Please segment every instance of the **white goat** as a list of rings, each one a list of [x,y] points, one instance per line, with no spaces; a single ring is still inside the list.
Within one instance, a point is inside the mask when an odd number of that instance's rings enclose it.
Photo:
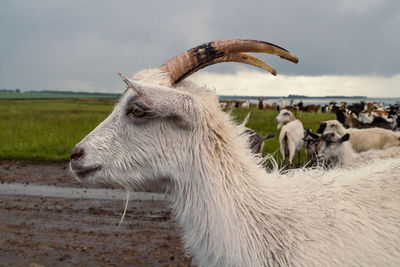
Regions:
[[[290,106],[291,105],[290,101],[286,101],[281,98],[277,101],[277,109],[279,110],[283,109],[287,106]]]
[[[327,160],[335,166],[346,168],[352,168],[360,166],[360,165],[370,163],[371,160],[376,160],[390,158],[400,158],[400,147],[391,147],[386,149],[380,150],[371,150],[358,153],[354,152],[351,145],[348,141],[350,137],[348,133],[342,136],[336,133],[332,132],[330,133],[326,133],[321,136],[317,145],[316,150],[318,156]]]
[[[372,114],[374,113],[367,111],[369,110],[365,110],[360,112],[357,119],[362,123],[364,124],[368,124],[372,123],[373,120],[376,114]]]
[[[243,102],[240,107],[243,108],[247,108],[247,110],[250,106],[250,102],[247,100]]]
[[[278,123],[278,129],[282,127],[281,131],[279,136],[280,146],[280,151],[284,162],[288,157],[289,161],[289,166],[292,167],[293,165],[293,159],[297,151],[298,155],[298,165],[302,164],[301,163],[301,149],[303,144],[304,130],[303,126],[301,121],[297,120],[291,112],[286,109],[281,109],[279,114],[275,119],[276,123]],[[288,123],[285,125],[282,128],[283,123]]]
[[[398,161],[387,161],[369,165],[359,169],[329,171],[321,170],[293,170],[282,176],[277,170],[267,174],[261,165],[260,158],[252,154],[248,146],[248,136],[240,135],[229,114],[220,111],[215,93],[187,81],[182,81],[186,76],[203,67],[214,63],[231,60],[244,62],[260,66],[260,60],[248,55],[245,51],[273,53],[296,62],[297,58],[287,51],[268,43],[244,40],[224,40],[204,44],[175,57],[158,69],[143,71],[134,76],[134,80],[123,79],[128,86],[112,113],[74,148],[71,154],[70,167],[75,176],[83,182],[94,183],[105,182],[128,189],[134,189],[143,183],[166,178],[170,184],[169,192],[172,212],[183,232],[183,243],[199,266],[400,266],[400,165]]]
[[[354,151],[359,152],[366,151],[372,149],[385,149],[391,147],[400,145],[400,138],[393,131],[380,128],[356,129],[345,129],[343,125],[339,121],[335,120],[329,120],[321,123],[320,127],[317,132],[320,133],[335,132],[342,136],[349,132],[350,136],[350,142]]]

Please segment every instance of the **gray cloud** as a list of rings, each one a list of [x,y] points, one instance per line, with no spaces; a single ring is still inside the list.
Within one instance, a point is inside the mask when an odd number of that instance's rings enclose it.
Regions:
[[[357,75],[392,76],[400,73],[400,54],[398,50],[400,39],[398,32],[400,25],[400,2],[396,0],[348,0],[326,1],[315,0],[293,1],[212,1],[190,2],[181,0],[159,1],[20,1],[2,1],[0,12],[0,88],[80,90],[114,91],[122,88],[116,72],[120,71],[130,75],[144,68],[155,68],[171,57],[191,47],[207,41],[232,37],[258,39],[273,42],[299,55],[300,63],[295,65],[272,56],[259,56],[276,67],[280,74],[313,76],[324,75]],[[220,64],[207,70],[219,73],[232,72],[238,68],[238,64]]]

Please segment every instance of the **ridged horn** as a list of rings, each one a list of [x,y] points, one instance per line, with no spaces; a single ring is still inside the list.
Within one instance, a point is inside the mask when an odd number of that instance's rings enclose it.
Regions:
[[[268,53],[280,56],[280,57],[298,64],[298,59],[296,56],[285,49],[270,43],[262,41],[242,39],[226,39],[224,40],[215,41],[203,44],[188,50],[181,54],[171,59],[160,67],[161,70],[169,74],[172,84],[179,82],[204,67],[215,64],[225,62],[238,62],[253,65],[264,69],[276,76],[276,70],[268,64],[257,58],[244,52]]]
[[[129,80],[126,76],[119,72],[117,74],[119,75],[128,87],[129,88],[134,88],[134,86]]]

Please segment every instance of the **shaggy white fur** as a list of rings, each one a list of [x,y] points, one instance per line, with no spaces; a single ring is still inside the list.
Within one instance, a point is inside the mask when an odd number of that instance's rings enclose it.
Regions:
[[[354,169],[338,169],[327,171],[323,169],[293,170],[284,175],[275,170],[267,174],[260,164],[260,158],[251,153],[246,135],[240,135],[230,116],[220,110],[215,94],[188,81],[181,82],[173,88],[164,74],[157,70],[142,72],[135,76],[134,88],[127,89],[109,117],[80,142],[77,146],[85,150],[84,156],[74,163],[93,170],[84,174],[75,172],[84,182],[106,182],[126,188],[135,188],[146,182],[165,179],[170,183],[171,210],[183,232],[183,243],[199,266],[400,266],[400,164],[398,160],[387,160]]]

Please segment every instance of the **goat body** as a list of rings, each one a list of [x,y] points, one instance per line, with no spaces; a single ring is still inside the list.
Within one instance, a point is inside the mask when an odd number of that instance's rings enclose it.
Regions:
[[[252,152],[252,153],[259,154],[257,153],[262,153],[265,141],[270,139],[274,137],[274,135],[272,134],[268,134],[264,136],[262,136],[255,132],[254,130],[250,129],[247,128],[243,133],[247,135],[248,135],[249,140],[250,144],[250,148]]]
[[[358,116],[359,113],[363,110],[364,110],[365,106],[365,103],[361,101],[360,103],[354,103],[351,105],[347,107],[347,110],[351,111],[353,113]]]
[[[380,128],[358,129],[345,129],[343,125],[339,121],[335,120],[330,120],[322,122],[320,128],[318,129],[318,133],[335,132],[342,136],[349,132],[350,136],[350,142],[354,151],[359,152],[366,151],[372,149],[383,149],[391,147],[400,145],[400,140],[398,136],[392,131]]]
[[[264,110],[264,106],[263,102],[264,98],[263,97],[259,97],[258,100],[259,101],[258,104],[258,109],[262,110],[263,108]]]
[[[282,127],[281,132],[279,137],[280,143],[280,149],[283,161],[285,161],[288,157],[289,161],[289,165],[293,167],[293,159],[296,152],[298,152],[298,164],[300,165],[301,160],[300,155],[302,144],[303,146],[304,129],[301,121],[297,120],[291,112],[286,109],[281,109],[278,115],[275,120],[278,124],[278,129]],[[281,125],[287,121],[287,124],[283,126]]]
[[[303,106],[300,110],[300,111],[309,112],[313,112],[317,113],[321,106],[320,105],[316,105],[312,104],[311,105]]]
[[[308,164],[313,164],[315,160],[316,152],[316,147],[320,136],[314,133],[309,129],[306,129],[304,132],[304,137],[303,137],[305,152],[306,150],[307,160]]]
[[[303,143],[304,130],[302,124],[299,120],[295,120],[288,123],[282,127],[279,137],[280,143],[280,150],[284,161],[287,157],[288,158],[290,166],[294,165],[293,164],[293,159],[296,152],[300,153]],[[298,155],[298,162],[300,165],[300,155]]]
[[[331,133],[327,133],[321,136],[318,143],[316,150],[317,155],[323,158],[328,161],[335,166],[346,168],[352,168],[357,167],[361,165],[370,163],[373,160],[377,160],[391,158],[400,158],[400,147],[396,146],[381,150],[371,150],[358,153],[354,152],[350,143],[347,142],[349,134],[346,134],[345,137],[333,132]]]
[[[373,265],[398,266],[400,262],[400,181],[399,177],[400,165],[392,161],[367,166],[362,169],[328,172],[316,170],[307,171],[299,170],[281,176],[277,171],[268,175],[251,154],[247,145],[247,138],[236,134],[235,128],[227,114],[220,111],[215,101],[210,102],[206,95],[195,88],[190,89],[191,95],[181,92],[182,88],[177,88],[170,92],[175,97],[187,97],[196,104],[183,112],[190,112],[193,121],[187,126],[181,123],[159,121],[157,117],[151,122],[135,122],[138,126],[134,134],[123,137],[119,133],[134,130],[129,124],[117,130],[118,118],[126,113],[124,108],[137,94],[132,90],[127,90],[111,115],[80,143],[91,157],[90,162],[101,163],[102,169],[86,178],[90,182],[104,181],[127,188],[134,188],[137,184],[160,177],[168,177],[170,184],[171,208],[183,232],[183,239],[185,246],[199,266],[270,266],[279,265],[314,266]],[[141,94],[154,105],[159,97],[165,95],[166,88],[136,82]],[[148,141],[150,133],[153,144]],[[169,148],[161,150],[157,147]]]
[[[351,127],[352,128],[364,129],[369,128],[374,128],[374,127],[386,129],[392,129],[391,124],[385,119],[381,117],[372,117],[372,121],[371,121],[367,123],[363,123],[353,114],[345,114],[345,125],[347,125]]]
[[[122,76],[128,87],[110,115],[74,148],[71,155],[70,169],[78,179],[90,183],[105,182],[131,190],[144,183],[165,179],[169,181],[169,192],[172,212],[183,232],[183,243],[199,266],[400,266],[400,165],[398,161],[386,161],[356,169],[327,171],[322,169],[304,170],[291,170],[285,176],[276,171],[267,174],[261,165],[260,158],[252,154],[248,146],[248,136],[241,135],[229,115],[221,111],[215,93],[184,80],[187,70],[170,71],[172,62],[154,70],[146,71],[136,74],[133,82]],[[198,55],[196,59],[221,60],[210,58],[213,54],[222,56],[220,41],[205,44],[188,51],[185,55]],[[232,55],[235,60],[260,62],[239,51]],[[287,58],[295,58],[278,47],[274,46],[268,50]],[[259,42],[256,47],[271,47],[270,43]],[[208,52],[207,57],[200,56],[202,51]],[[188,65],[189,70],[198,65]],[[240,44],[249,42],[241,40]]]

